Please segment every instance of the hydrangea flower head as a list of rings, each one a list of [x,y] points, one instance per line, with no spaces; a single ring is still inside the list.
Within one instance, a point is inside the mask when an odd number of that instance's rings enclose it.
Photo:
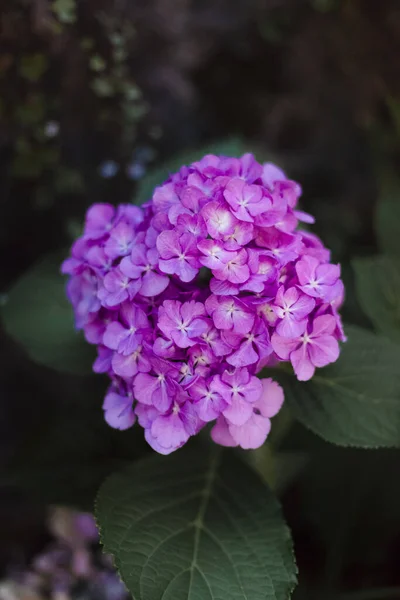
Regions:
[[[144,428],[146,440],[158,452],[167,454],[182,446],[209,422],[214,422],[211,434],[214,441],[223,445],[256,448],[263,444],[271,427],[270,419],[278,412],[283,402],[283,390],[270,378],[260,379],[256,376],[264,369],[289,360],[299,381],[311,379],[315,370],[337,360],[339,353],[339,342],[345,339],[338,311],[345,295],[339,265],[330,264],[330,253],[315,235],[298,228],[299,222],[314,223],[314,218],[296,208],[302,189],[275,165],[258,163],[250,153],[238,158],[209,155],[174,174],[162,185],[156,188],[151,199],[141,208],[129,205],[94,204],[88,211],[83,236],[72,246],[71,255],[63,264],[62,271],[70,276],[67,291],[75,312],[77,328],[83,329],[87,342],[98,345],[98,357],[94,365],[94,371],[108,374],[111,381],[103,406],[107,423],[123,431],[137,422]]]

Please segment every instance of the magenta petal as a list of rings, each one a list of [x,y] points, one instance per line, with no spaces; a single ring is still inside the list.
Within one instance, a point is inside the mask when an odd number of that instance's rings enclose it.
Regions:
[[[164,338],[158,337],[155,341],[153,345],[153,350],[156,356],[164,358],[172,358],[175,354],[175,348],[174,343],[170,340],[165,340]]]
[[[251,402],[252,403],[258,401],[261,396],[263,388],[262,387],[261,380],[254,376],[251,376],[248,382],[244,386],[243,393],[247,402]]]
[[[184,282],[191,282],[196,276],[199,270],[199,268],[192,266],[186,259],[181,261],[177,261],[177,267],[174,273]]]
[[[232,365],[236,367],[242,367],[250,365],[255,363],[259,360],[259,356],[255,351],[251,343],[247,342],[243,342],[240,346],[238,350],[226,358],[227,362]]]
[[[310,312],[314,309],[315,305],[315,300],[306,295],[301,295],[292,307],[292,311],[297,319],[299,320],[305,317],[310,314]]]
[[[220,281],[216,279],[212,278],[210,282],[210,289],[213,294],[221,296],[222,295],[237,295],[239,290],[238,286],[228,281]],[[263,289],[263,286],[260,288]]]
[[[226,421],[223,417],[220,417],[211,431],[211,437],[215,443],[227,447],[234,447],[238,445],[238,444],[233,438],[229,431],[228,425]]]
[[[258,409],[263,417],[270,418],[276,415],[282,407],[284,400],[284,393],[281,386],[270,378],[261,380],[262,386],[262,393],[260,399],[255,403],[254,407]]]
[[[317,269],[317,277],[319,281],[328,286],[333,285],[336,283],[340,276],[340,265],[322,264]]]
[[[298,321],[290,315],[285,316],[277,326],[276,329],[277,334],[283,337],[290,338],[294,338],[299,336],[305,332],[306,327],[307,323],[307,319],[303,319],[302,321]]]
[[[129,379],[138,373],[138,363],[139,361],[137,352],[135,352],[129,356],[124,356],[118,353],[114,353],[112,360],[112,367],[116,375],[118,375],[125,379]]]
[[[315,222],[315,218],[311,215],[308,213],[299,210],[295,210],[294,213],[295,217],[299,220],[305,223],[310,224],[314,224]]]
[[[154,393],[160,385],[158,379],[145,373],[139,373],[135,379],[133,388],[135,399],[146,405],[153,405],[152,397]]]
[[[291,338],[286,338],[274,333],[271,338],[272,347],[274,351],[278,357],[284,360],[288,360],[290,355],[300,343],[299,340]]]
[[[233,328],[235,332],[243,334],[249,333],[253,327],[255,318],[254,314],[243,311],[238,311],[233,313]]]
[[[121,342],[127,337],[128,333],[126,329],[118,321],[113,321],[107,325],[106,329],[103,336],[103,344],[109,348],[115,350],[117,350]]]
[[[315,318],[313,323],[312,338],[317,337],[321,335],[328,335],[333,334],[336,328],[336,320],[333,315],[329,315],[325,315],[319,316]]]
[[[151,430],[152,429],[146,428],[145,431],[145,439],[152,449],[158,453],[164,455],[168,455],[177,449],[172,447],[166,448],[160,445],[156,438],[152,435]],[[151,423],[150,422],[149,427],[151,427]]]
[[[172,339],[176,345],[180,348],[188,348],[196,344],[196,341],[192,340],[188,337],[187,333],[183,331],[173,330],[171,334]]]
[[[188,336],[191,338],[199,337],[208,330],[208,326],[207,322],[203,319],[199,318],[200,319],[194,319],[191,323],[188,329]]]
[[[162,231],[159,235],[157,239],[157,248],[160,254],[161,258],[166,259],[170,259],[179,255],[181,248],[179,242],[179,235],[177,232],[169,230],[170,231]]]
[[[272,190],[276,181],[285,181],[286,177],[285,173],[278,167],[272,163],[265,163],[263,166],[263,170],[262,179],[264,184]]]
[[[308,344],[303,343],[299,348],[291,353],[290,357],[296,376],[299,381],[306,381],[312,378],[316,369],[310,360],[308,353]]]
[[[152,403],[160,412],[164,413],[170,409],[173,401],[173,399],[168,393],[167,386],[164,384],[160,384],[162,385],[157,386],[153,393],[152,398]]]
[[[225,409],[227,405],[223,398],[219,394],[214,394],[210,397],[204,396],[194,403],[194,407],[200,419],[205,422],[209,422],[215,420],[221,413]]]
[[[159,262],[159,268],[161,272],[171,275],[176,274],[179,268],[179,263],[177,258],[171,258],[169,259],[160,259]]]
[[[222,307],[218,307],[212,314],[213,321],[216,328],[222,330],[230,330],[233,326],[233,322],[231,314],[227,312],[226,308]]]
[[[301,286],[304,286],[309,283],[309,281],[314,279],[315,277],[316,270],[320,262],[315,258],[311,256],[305,255],[296,265],[296,272]]]
[[[223,411],[223,414],[229,423],[236,425],[242,425],[248,421],[253,413],[253,408],[251,404],[239,396],[235,394],[232,398],[231,404]]]
[[[140,277],[143,271],[143,267],[133,264],[130,257],[124,257],[121,262],[120,265],[121,272],[127,277],[131,279],[136,279]]]
[[[244,424],[240,426],[237,425],[229,424],[229,431],[232,437],[238,445],[244,449],[256,449],[263,445],[267,437],[271,427],[271,423],[269,419],[259,415],[253,414],[249,420]]]
[[[113,355],[113,351],[108,348],[104,346],[98,346],[98,356],[93,364],[93,371],[96,373],[107,373],[111,367],[111,363]]]
[[[162,293],[167,287],[170,281],[168,276],[158,274],[152,271],[148,271],[142,278],[142,284],[139,292],[142,296],[149,297],[156,296]]]
[[[142,338],[142,334],[130,333],[126,329],[126,335],[119,344],[118,348],[118,352],[126,356],[131,354],[136,351]]]
[[[337,360],[339,356],[340,352],[338,341],[332,335],[323,335],[311,341],[309,345],[309,353],[311,361],[315,367],[323,367]]]
[[[112,392],[107,394],[103,406],[105,412],[104,416],[106,421],[111,427],[122,430],[130,428],[134,423],[136,418],[132,406],[132,398],[122,396]]]
[[[184,303],[181,308],[181,313],[182,317],[185,321],[194,319],[200,316],[205,316],[206,312],[205,311],[204,304],[201,302],[190,301]]]
[[[296,304],[299,298],[299,292],[295,287],[291,287],[284,292],[283,285],[278,291],[276,299],[276,304],[287,305],[291,307]]]
[[[177,449],[186,443],[189,438],[190,437],[185,428],[183,423],[178,414],[173,413],[169,416],[160,416],[156,418],[151,427],[151,434],[161,448],[166,452],[171,452]]]

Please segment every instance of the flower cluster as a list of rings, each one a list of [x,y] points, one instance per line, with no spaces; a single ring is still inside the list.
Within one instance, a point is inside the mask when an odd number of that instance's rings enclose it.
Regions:
[[[111,557],[101,551],[98,534],[94,518],[91,514],[78,512],[62,507],[54,507],[51,511],[48,527],[49,540],[39,554],[35,555],[28,565],[15,561],[6,568],[6,578],[0,582],[0,598],[10,600],[71,600],[75,598],[84,598],[88,600],[127,600],[130,596],[115,570]]]
[[[264,442],[270,428],[270,418],[277,413],[283,403],[283,391],[272,379],[261,380],[255,376],[264,368],[280,361],[290,361],[299,380],[310,380],[316,368],[335,361],[339,355],[339,340],[345,340],[338,311],[344,295],[339,266],[330,263],[330,253],[316,236],[298,228],[299,221],[312,224],[313,217],[296,209],[301,187],[272,164],[260,165],[249,153],[238,159],[209,155],[176,173],[154,191],[152,199],[141,208],[129,205],[94,205],[88,210],[83,236],[73,244],[71,256],[63,264],[63,272],[69,274],[68,294],[75,311],[77,327],[83,329],[87,341],[98,346],[98,356],[93,371],[108,373],[112,381],[104,402],[105,419],[113,428],[126,429],[137,420],[144,429],[147,441],[158,452],[167,454],[182,446],[208,422],[216,421],[212,431],[213,440],[223,445],[256,448]]]

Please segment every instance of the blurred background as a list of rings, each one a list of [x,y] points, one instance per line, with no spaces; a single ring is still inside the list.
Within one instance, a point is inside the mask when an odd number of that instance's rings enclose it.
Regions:
[[[169,171],[211,150],[232,155],[252,150],[260,161],[274,160],[303,185],[303,207],[318,218],[314,230],[333,251],[333,261],[341,262],[348,295],[342,314],[353,323],[370,326],[355,297],[351,258],[376,253],[375,212],[386,172],[396,170],[400,155],[400,3],[396,0],[66,0],[3,0],[0,12],[0,304],[7,317],[1,324],[0,413],[0,599],[124,598],[124,593],[108,562],[100,558],[89,518],[54,507],[62,505],[90,511],[98,484],[116,464],[148,452],[140,431],[114,432],[102,422],[101,404],[106,382],[90,374],[91,350],[71,339],[72,321],[57,268],[75,236],[79,234],[86,208],[94,202],[124,203],[142,201]],[[301,578],[295,600],[400,600],[400,495],[399,454],[393,451],[361,451],[331,447],[296,424],[289,428],[282,414],[275,440],[254,460],[280,495],[293,534]]]

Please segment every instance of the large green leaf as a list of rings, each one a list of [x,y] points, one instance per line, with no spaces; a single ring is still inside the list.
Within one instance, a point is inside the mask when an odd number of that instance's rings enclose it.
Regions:
[[[376,213],[376,228],[379,245],[383,253],[395,256],[400,257],[400,179],[392,173],[383,175],[381,185],[380,196],[378,201]]]
[[[232,157],[236,156],[240,156],[246,151],[244,143],[239,138],[230,138],[223,140],[214,142],[200,148],[186,151],[184,154],[175,155],[169,160],[165,162],[157,168],[150,170],[148,174],[141,180],[134,198],[134,203],[140,205],[150,199],[154,191],[155,187],[160,185],[172,174],[178,171],[184,165],[188,165],[201,159],[204,155],[209,154],[223,155]]]
[[[96,514],[105,550],[113,555],[121,576],[135,600],[273,600],[287,600],[296,582],[296,569],[289,532],[283,520],[279,506],[270,490],[251,469],[234,456],[233,451],[195,454],[182,450],[170,457],[155,456],[134,464],[121,473],[111,476],[102,487],[98,497]]]
[[[27,271],[16,283],[9,292],[6,303],[1,312],[3,323],[7,333],[23,346],[31,358],[35,361],[55,369],[82,374],[90,373],[95,354],[94,350],[84,340],[82,334],[75,331],[72,307],[66,298],[65,285],[65,278],[59,273],[61,257],[50,255]]]
[[[400,346],[363,329],[347,326],[348,342],[343,345],[340,358],[336,363],[318,371],[310,382],[299,382],[290,372],[277,372],[276,376],[284,387],[285,397],[296,417],[314,432],[330,442],[346,446],[357,446],[366,448],[400,446]]]
[[[400,259],[383,256],[378,256],[354,260],[353,264],[356,276],[357,297],[361,307],[374,325],[376,329],[395,341],[400,342]]]

